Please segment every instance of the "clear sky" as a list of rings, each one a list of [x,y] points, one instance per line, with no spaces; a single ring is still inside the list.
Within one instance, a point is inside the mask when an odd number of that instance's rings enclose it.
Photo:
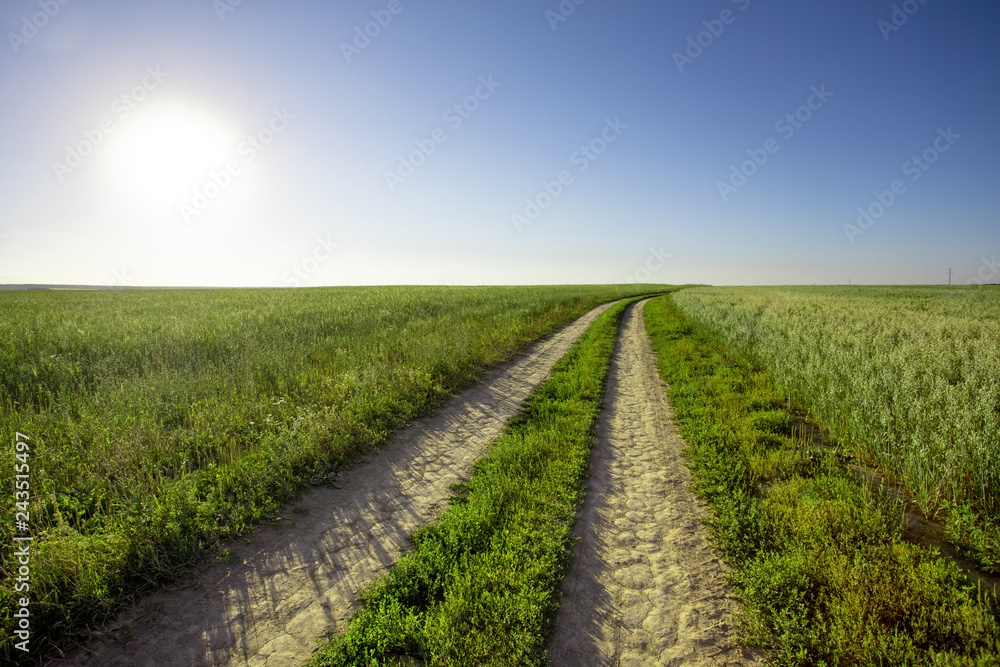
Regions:
[[[337,2],[241,0],[5,0],[0,6],[0,93],[0,283],[263,286],[655,282],[731,284],[916,283],[966,282],[978,274],[998,282],[1000,245],[1000,3],[977,0],[738,0],[643,2],[632,0],[341,0]]]

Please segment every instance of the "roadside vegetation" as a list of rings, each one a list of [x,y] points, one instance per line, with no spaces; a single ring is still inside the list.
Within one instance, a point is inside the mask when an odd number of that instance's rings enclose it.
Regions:
[[[712,329],[737,354],[770,370],[779,392],[793,405],[801,407],[837,441],[846,452],[876,470],[906,491],[925,515],[943,521],[950,538],[986,570],[1000,572],[1000,287],[859,287],[699,288],[680,292],[675,300],[688,316]]]
[[[328,472],[385,442],[393,431],[436,406],[449,395],[476,382],[487,371],[599,302],[642,292],[635,286],[566,286],[463,288],[426,287],[235,290],[46,292],[0,292],[0,435],[8,462],[0,467],[0,542],[13,545],[15,511],[27,510],[31,536],[31,651],[35,656],[53,641],[100,626],[114,610],[139,593],[174,579],[188,564],[213,552],[221,541],[241,533],[311,481],[318,484]],[[17,564],[9,547],[0,551],[0,662],[13,659],[15,594],[13,577]],[[15,506],[15,433],[27,434],[30,493],[28,507]]]
[[[849,307],[816,290],[759,290],[745,295],[733,290],[702,289],[678,292],[672,298],[705,321],[722,324],[710,330],[687,317],[668,296],[647,304],[646,323],[680,430],[688,444],[687,455],[694,472],[696,490],[714,511],[709,525],[720,553],[735,567],[733,579],[745,606],[741,626],[744,641],[765,647],[776,665],[949,665],[982,666],[1000,664],[1000,611],[994,594],[971,584],[958,566],[929,549],[902,540],[901,506],[878,495],[846,469],[844,455],[797,435],[792,427],[793,410],[808,404],[810,390],[840,397],[826,376],[785,376],[787,365],[837,347],[838,329],[828,322],[821,328],[824,307]],[[884,349],[888,312],[866,317],[863,299],[856,306],[864,323],[855,333],[854,348],[870,355]],[[724,345],[751,340],[774,353],[763,361],[747,353],[731,354]],[[920,376],[919,368],[904,369],[898,359],[879,357],[884,373]],[[862,373],[867,368],[856,355],[843,362],[842,373]],[[742,329],[725,323],[738,316],[771,325]],[[780,333],[780,318],[771,311],[780,311],[798,334]],[[952,479],[946,488],[976,490],[973,478],[960,483]],[[863,416],[832,413],[849,424],[862,424]],[[795,308],[781,300],[787,296],[807,299]],[[926,340],[912,319],[914,326],[906,336]],[[951,302],[955,317],[969,305]],[[883,385],[889,396],[899,395],[887,384]],[[924,374],[936,372],[925,360]],[[960,318],[954,327],[973,326]],[[746,338],[735,338],[733,331],[743,331]],[[983,326],[980,339],[992,335]]]
[[[438,666],[483,665],[512,666],[547,665],[546,646],[557,611],[561,581],[569,565],[572,551],[571,532],[583,494],[612,352],[626,304],[621,302],[602,314],[553,370],[549,379],[529,400],[522,415],[511,421],[489,455],[477,463],[472,480],[456,489],[452,505],[435,523],[414,533],[415,551],[401,559],[386,576],[376,581],[362,597],[364,606],[341,632],[313,659],[312,667],[422,664]]]

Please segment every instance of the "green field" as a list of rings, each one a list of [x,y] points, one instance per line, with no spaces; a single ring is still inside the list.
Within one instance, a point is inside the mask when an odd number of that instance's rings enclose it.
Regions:
[[[931,548],[912,544],[903,538],[900,503],[879,494],[847,469],[843,455],[794,431],[785,389],[780,389],[768,366],[721,345],[718,331],[693,321],[674,305],[713,295],[728,305],[717,309],[739,312],[743,294],[763,294],[783,305],[783,295],[821,295],[823,290],[713,290],[682,291],[648,304],[646,322],[680,430],[688,444],[686,455],[695,477],[695,489],[713,510],[709,524],[717,551],[734,566],[733,582],[744,607],[739,630],[745,642],[767,649],[768,664],[807,667],[845,665],[928,665],[978,667],[1000,664],[1000,609],[995,591],[972,584],[958,566]]]
[[[908,492],[926,515],[949,519],[949,529],[958,541],[965,541],[986,568],[1000,568],[1000,532],[995,524],[1000,516],[1000,289],[993,287],[803,287],[799,288],[696,288],[676,294],[676,302],[686,314],[718,334],[729,348],[766,366],[791,404],[805,409],[845,450],[881,472]]]
[[[168,581],[223,540],[242,532],[317,475],[383,443],[393,431],[481,377],[483,373],[597,303],[642,290],[615,286],[465,288],[419,287],[276,290],[32,292],[0,292],[0,433],[10,465],[0,466],[0,540],[12,545],[15,510],[14,473],[16,432],[29,436],[30,528],[33,535],[31,583],[33,650],[108,613],[137,593]],[[11,657],[14,599],[12,550],[5,548],[0,557],[0,629],[5,637],[0,656]]]
[[[651,286],[566,286],[558,287],[408,287],[240,290],[0,292],[0,435],[9,464],[0,466],[0,539],[12,545],[18,511],[30,514],[33,653],[105,619],[138,594],[161,587],[281,506],[311,481],[383,445],[393,432],[597,303],[653,291]],[[702,497],[712,506],[715,547],[735,567],[734,582],[747,609],[740,630],[747,641],[767,648],[775,664],[995,664],[1000,638],[996,597],[971,586],[956,565],[902,539],[899,506],[883,499],[846,470],[851,458],[875,467],[914,496],[921,511],[946,523],[947,535],[987,570],[1000,571],[1000,291],[996,288],[698,288],[684,288],[647,305],[646,321]],[[437,523],[416,534],[417,549],[364,594],[367,605],[315,664],[377,664],[400,655],[424,656],[436,664],[543,664],[575,514],[622,305],[603,314],[535,394]],[[16,558],[7,547],[0,554],[0,662],[13,654]],[[792,432],[792,418],[804,413],[823,428],[840,450],[818,449]],[[29,505],[17,507],[15,464],[29,467]]]

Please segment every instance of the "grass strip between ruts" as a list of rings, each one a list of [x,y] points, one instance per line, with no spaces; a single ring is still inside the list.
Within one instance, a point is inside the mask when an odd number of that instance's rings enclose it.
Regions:
[[[599,317],[557,365],[548,379],[528,401],[523,413],[510,422],[488,456],[477,463],[472,480],[458,487],[450,508],[433,524],[414,533],[415,551],[401,559],[386,576],[376,581],[362,596],[364,606],[349,623],[311,662],[312,666],[413,664],[413,657],[431,665],[546,665],[546,646],[558,608],[559,586],[571,560],[573,523],[585,492],[584,486],[611,359],[624,310],[635,299],[615,305]]]
[[[804,439],[793,438],[789,412],[766,369],[751,366],[724,349],[708,331],[685,316],[667,296],[647,303],[645,316],[662,378],[670,385],[669,396],[695,478],[696,492],[711,505],[713,516],[709,523],[716,547],[736,568],[733,580],[745,606],[741,626],[744,640],[768,648],[771,665],[1000,665],[1000,625],[996,597],[970,584],[957,566],[932,550],[903,541],[900,510],[853,476],[834,451],[817,449]]]

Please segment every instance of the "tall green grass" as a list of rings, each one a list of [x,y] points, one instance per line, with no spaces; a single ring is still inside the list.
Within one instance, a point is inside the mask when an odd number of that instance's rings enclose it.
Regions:
[[[31,584],[33,652],[70,631],[99,621],[133,594],[168,580],[221,540],[240,533],[315,476],[385,441],[391,432],[596,303],[638,292],[627,287],[566,286],[466,288],[409,287],[272,290],[50,292],[0,292],[0,438],[9,464],[0,466],[0,542],[10,546],[13,528],[15,431],[30,436],[31,531],[34,535]],[[0,552],[0,660],[12,658],[13,562],[10,548]]]
[[[1000,289],[993,287],[809,287],[805,288],[697,288],[677,293],[676,302],[688,315],[718,333],[737,353],[758,361],[770,370],[783,394],[795,405],[803,407],[848,451],[877,468],[912,495],[923,512],[933,517],[946,507],[955,536],[977,545],[981,562],[996,569],[1000,564],[1000,399]]]
[[[689,319],[666,297],[646,305],[646,324],[682,435],[698,492],[712,507],[710,525],[716,546],[735,569],[733,580],[745,606],[740,626],[744,641],[767,648],[769,664],[802,667],[852,665],[927,665],[981,667],[1000,664],[1000,610],[994,593],[972,586],[957,565],[928,548],[912,545],[902,539],[900,507],[866,486],[848,471],[838,454],[793,431],[784,391],[779,389],[768,365],[753,362],[719,344],[719,334]],[[673,297],[678,303],[685,302],[682,291]]]
[[[490,665],[516,667],[547,664],[546,644],[557,609],[560,583],[571,558],[571,533],[583,490],[616,334],[626,306],[623,302],[601,315],[553,371],[549,379],[530,399],[522,416],[511,421],[488,456],[478,463],[474,475],[439,521],[415,533],[416,548],[363,595],[365,606],[352,618],[345,632],[335,637],[310,664],[316,667],[414,664],[413,659],[434,666]]]

